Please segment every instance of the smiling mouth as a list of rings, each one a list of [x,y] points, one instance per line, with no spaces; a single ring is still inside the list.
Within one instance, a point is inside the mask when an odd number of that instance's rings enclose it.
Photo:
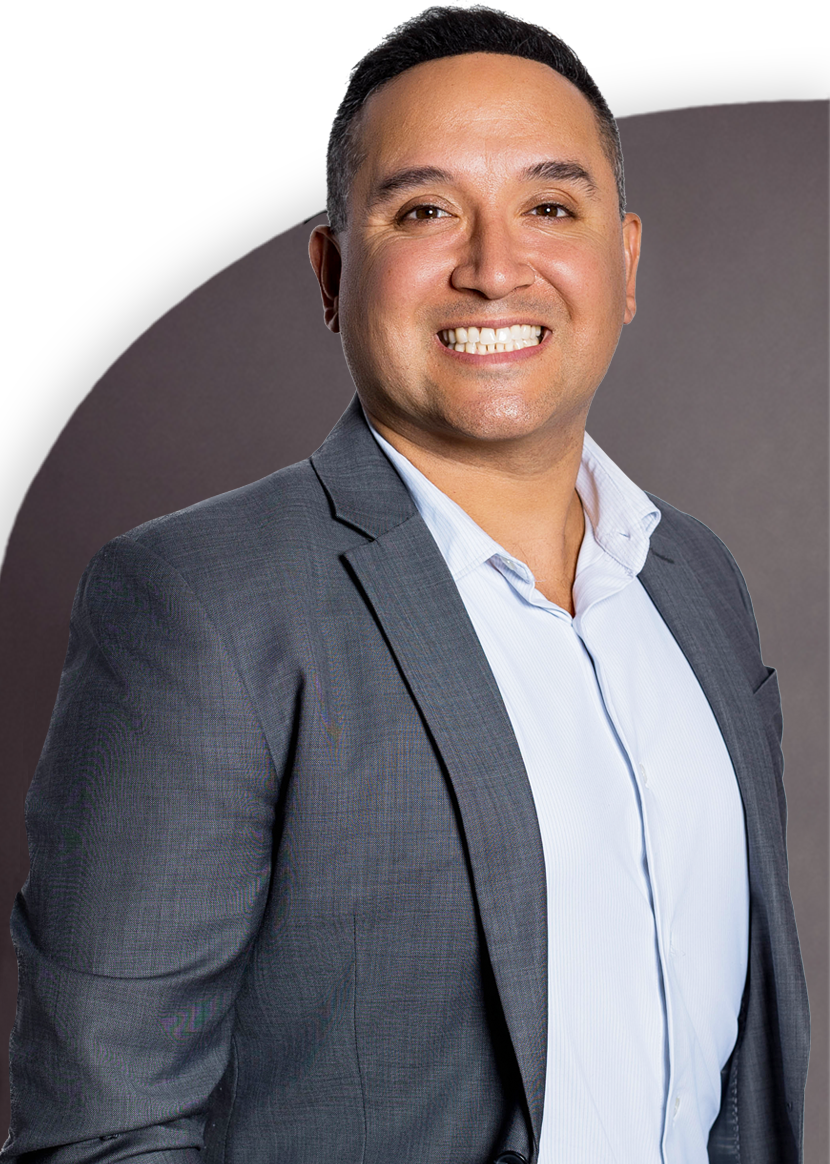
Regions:
[[[443,345],[458,352],[480,355],[514,351],[527,347],[539,346],[544,328],[540,325],[530,324],[515,324],[510,327],[490,328],[473,326],[442,330],[437,334]]]

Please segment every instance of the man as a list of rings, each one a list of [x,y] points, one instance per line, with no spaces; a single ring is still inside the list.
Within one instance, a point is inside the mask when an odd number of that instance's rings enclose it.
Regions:
[[[605,102],[571,51],[544,31],[485,9],[428,9],[358,65],[331,134],[329,219],[309,243],[329,326],[340,332],[359,396],[311,461],[116,538],[95,557],[80,585],[58,703],[27,807],[33,869],[12,916],[22,978],[13,1047],[13,1128],[3,1154],[55,1161],[345,1161],[578,1164],[721,1161],[769,1164],[799,1160],[808,1038],[806,1000],[787,879],[776,674],[762,663],[749,597],[729,553],[705,526],[640,492],[583,432],[588,409],[634,306],[641,223],[624,209],[619,141]]]

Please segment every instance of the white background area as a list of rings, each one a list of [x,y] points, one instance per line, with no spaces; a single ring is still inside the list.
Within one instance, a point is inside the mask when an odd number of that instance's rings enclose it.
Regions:
[[[426,2],[294,3],[239,0],[8,0],[0,8],[0,77],[2,246],[0,253],[0,553],[31,480],[73,411],[112,362],[156,319],[206,279],[256,246],[323,208],[325,149],[331,120],[343,95],[351,66],[397,24],[420,11]],[[661,0],[605,0],[559,5],[516,0],[506,10],[551,28],[578,52],[618,117],[689,106],[752,101],[825,98],[830,90],[827,22],[818,0],[790,0],[786,5],[714,0],[678,5]],[[787,179],[769,159],[770,230],[787,207]]]

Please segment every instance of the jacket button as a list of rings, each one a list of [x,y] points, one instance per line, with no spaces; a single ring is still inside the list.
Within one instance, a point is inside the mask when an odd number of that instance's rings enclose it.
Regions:
[[[507,1151],[502,1153],[494,1159],[493,1164],[528,1164],[525,1156],[519,1153],[511,1151]]]

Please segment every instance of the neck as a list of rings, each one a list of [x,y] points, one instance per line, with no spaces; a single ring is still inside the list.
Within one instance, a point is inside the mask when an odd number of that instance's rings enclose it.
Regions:
[[[457,503],[484,531],[512,555],[526,563],[533,573],[540,593],[574,614],[572,591],[578,555],[584,531],[584,516],[575,485],[581,459],[585,419],[569,431],[559,430],[532,450],[483,446],[483,442],[422,442],[392,429],[387,424],[368,413],[375,429],[445,494]]]

